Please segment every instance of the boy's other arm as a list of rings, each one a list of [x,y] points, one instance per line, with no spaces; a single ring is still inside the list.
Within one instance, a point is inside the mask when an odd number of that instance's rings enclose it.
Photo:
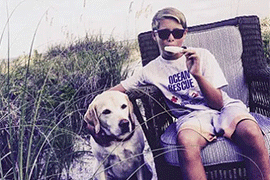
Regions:
[[[196,80],[200,88],[200,89],[204,96],[209,106],[214,109],[220,110],[223,106],[223,100],[221,90],[216,88],[209,82],[206,79],[202,74],[200,70],[200,59],[198,55],[195,51],[186,49],[185,48],[184,53],[186,57],[186,61],[187,67],[189,71],[193,76]]]
[[[117,85],[109,89],[110,90],[119,91],[125,93],[126,91],[126,89],[120,84]]]
[[[194,76],[196,80],[197,81],[200,88],[209,106],[214,109],[220,110],[223,106],[223,100],[221,90],[214,87],[204,78],[206,77],[200,76]]]

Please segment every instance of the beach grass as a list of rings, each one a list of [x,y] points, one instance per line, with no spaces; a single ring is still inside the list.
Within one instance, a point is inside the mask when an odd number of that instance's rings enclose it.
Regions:
[[[0,72],[1,95],[0,96],[0,147],[1,151],[0,176],[3,179],[59,179],[64,168],[68,174],[69,166],[76,157],[81,155],[85,152],[78,152],[74,151],[74,138],[79,136],[83,137],[87,135],[85,131],[83,119],[84,114],[88,105],[95,96],[100,93],[117,84],[122,80],[126,78],[128,67],[128,63],[132,49],[136,48],[136,43],[127,41],[123,42],[118,42],[111,38],[105,41],[101,35],[88,35],[83,38],[77,40],[70,44],[64,46],[60,44],[53,46],[45,53],[39,53],[35,50],[30,49],[32,53],[14,60],[2,61]]]

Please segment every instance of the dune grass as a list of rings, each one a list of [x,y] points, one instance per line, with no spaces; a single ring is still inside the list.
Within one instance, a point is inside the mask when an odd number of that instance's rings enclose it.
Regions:
[[[124,65],[129,59],[131,50],[137,46],[133,43],[125,42],[117,42],[112,38],[104,42],[102,35],[86,36],[86,37],[66,46],[60,45],[53,46],[45,54],[40,54],[35,50],[32,56],[21,57],[13,61],[2,62],[0,70],[0,82],[1,86],[0,105],[0,147],[1,151],[0,176],[3,179],[59,179],[61,175],[63,168],[68,169],[73,159],[84,152],[75,152],[73,148],[73,141],[76,136],[81,135],[85,135],[84,128],[83,116],[88,105],[95,96],[105,90],[119,83],[121,79],[124,79],[127,73]]]
[[[263,43],[263,47],[265,56],[267,59],[269,66],[270,64],[270,17],[266,17],[260,20],[261,24],[261,30]]]

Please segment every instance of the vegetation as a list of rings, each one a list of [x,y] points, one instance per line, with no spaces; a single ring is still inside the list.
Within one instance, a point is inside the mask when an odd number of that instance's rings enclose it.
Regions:
[[[50,48],[45,54],[40,54],[35,50],[31,58],[22,57],[12,62],[2,63],[0,70],[0,82],[1,86],[0,103],[0,147],[1,151],[0,176],[3,179],[59,179],[64,168],[68,170],[73,158],[83,152],[74,152],[73,148],[73,140],[76,136],[85,134],[84,129],[83,116],[89,103],[95,95],[119,83],[121,79],[125,78],[127,72],[124,67],[127,60],[134,45],[127,42],[116,42],[113,38],[105,42],[101,36],[87,36],[85,38],[67,46],[58,45]]]
[[[269,66],[270,64],[270,18],[268,17],[267,17],[261,20],[261,29],[262,33],[263,45],[265,55],[267,59]]]

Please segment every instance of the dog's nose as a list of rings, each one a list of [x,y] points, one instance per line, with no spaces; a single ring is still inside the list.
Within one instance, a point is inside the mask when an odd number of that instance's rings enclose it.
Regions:
[[[129,130],[129,121],[125,119],[122,119],[121,121],[120,119],[119,126],[121,129],[123,133],[130,131]]]

